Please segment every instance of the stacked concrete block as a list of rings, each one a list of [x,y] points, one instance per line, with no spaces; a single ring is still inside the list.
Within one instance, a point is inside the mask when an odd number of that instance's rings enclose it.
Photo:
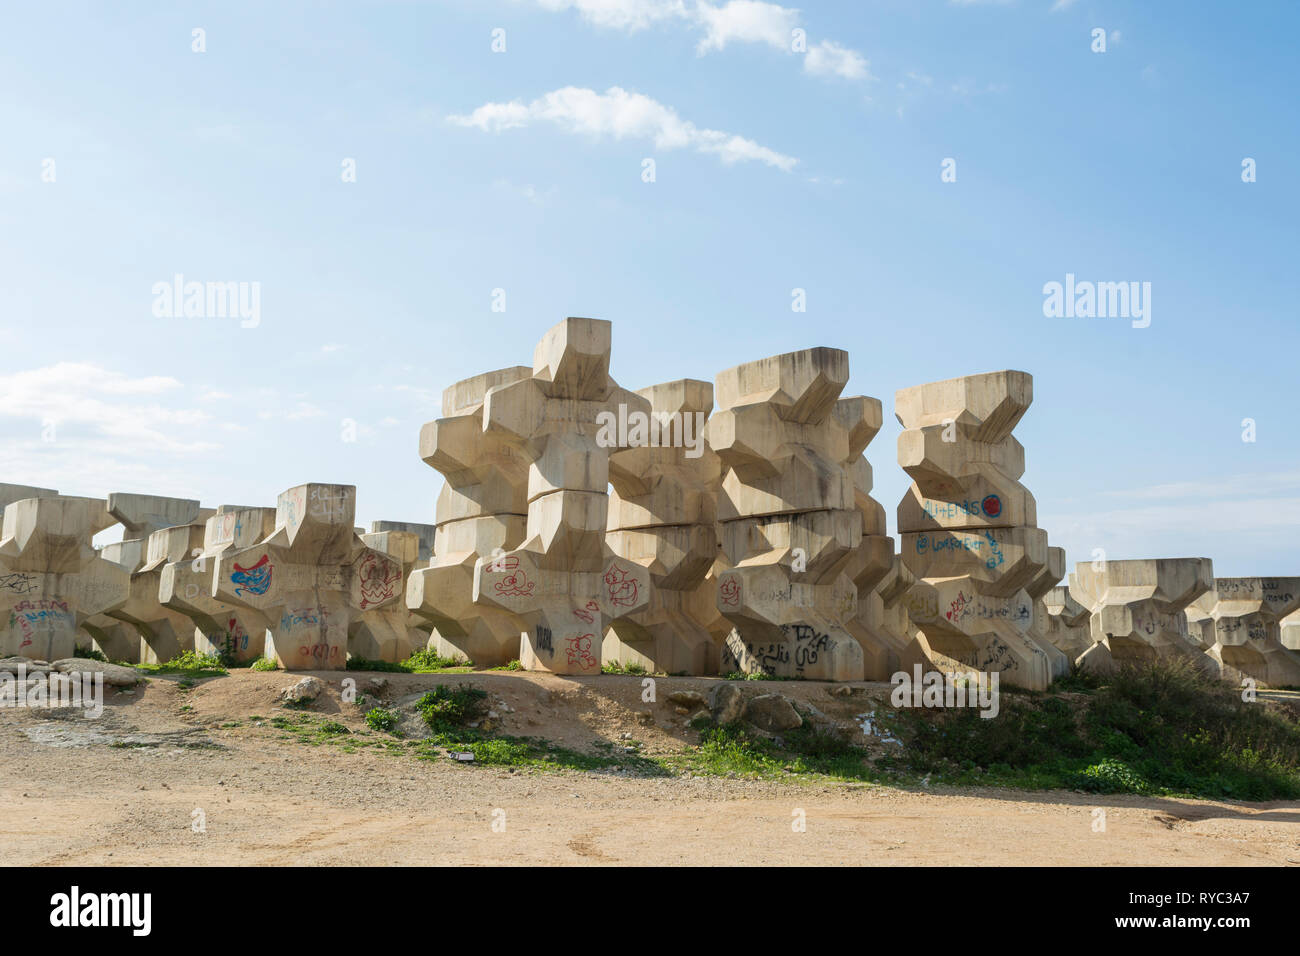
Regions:
[[[1031,602],[1032,626],[1027,633],[1050,658],[1054,677],[1062,676],[1068,672],[1073,662],[1072,658],[1056,645],[1049,635],[1049,615],[1044,597],[1065,578],[1067,569],[1065,549],[1048,546],[1047,551],[1047,562],[1037,576],[1024,588]]]
[[[1271,686],[1300,685],[1300,654],[1286,646],[1282,639],[1282,620],[1300,609],[1300,578],[1290,577],[1249,578],[1216,578],[1213,590],[1197,599],[1193,608],[1208,615],[1213,631],[1202,631],[1208,644],[1206,651],[1222,675],[1234,681],[1247,677]]]
[[[1090,626],[1090,610],[1073,598],[1067,585],[1050,588],[1043,597],[1043,603],[1046,613],[1046,635],[1049,641],[1064,653],[1073,662],[1078,662],[1083,655],[1091,649],[1094,643]]]
[[[717,608],[732,625],[722,651],[722,670],[830,680],[861,680],[865,672],[863,648],[848,626],[857,614],[857,591],[851,576],[864,532],[864,513],[858,509],[853,468],[880,425],[880,402],[866,397],[839,398],[849,378],[848,354],[837,349],[817,348],[775,356],[733,368],[717,376],[715,394],[718,409],[709,423],[709,440],[724,465],[718,510],[724,564],[717,574]]]
[[[895,630],[890,626],[885,594],[891,594],[890,608],[896,606],[897,561],[893,538],[886,535],[885,509],[870,495],[874,482],[872,469],[865,456],[860,455],[851,467],[855,496],[855,506],[862,516],[862,538],[846,573],[855,586],[857,596],[856,611],[844,624],[859,643],[864,654],[864,677],[868,680],[887,681],[901,669],[908,642],[905,627]],[[878,431],[882,420],[876,418],[874,427]],[[880,409],[878,404],[871,408],[875,414]]]
[[[650,414],[650,401],[621,387],[610,377],[611,329],[607,321],[570,317],[548,331],[536,348],[531,376],[489,390],[483,403],[482,428],[512,444],[528,466],[526,533],[522,545],[498,555],[480,557],[475,565],[474,602],[510,612],[524,620],[519,659],[526,669],[568,674],[599,674],[603,637],[612,619],[641,610],[648,604],[651,582],[647,569],[612,552],[607,544],[609,456],[630,444],[618,428],[611,437],[608,421]]]
[[[129,600],[109,613],[108,617],[127,625],[138,635],[141,642],[136,660],[143,663],[163,662],[195,647],[195,627],[191,620],[161,604],[158,591],[163,560],[156,561],[147,567],[151,536],[157,531],[175,526],[188,527],[186,534],[197,535],[202,521],[213,512],[201,509],[199,501],[146,495],[115,493],[108,496],[108,511],[123,527],[123,540],[104,546],[100,552],[102,557],[117,564],[132,574],[132,588]],[[100,620],[92,622],[107,639],[111,632],[113,645],[124,641],[123,651],[129,652],[131,631],[115,632]]]
[[[368,533],[375,534],[392,531],[409,533],[415,535],[417,542],[416,562],[427,562],[433,557],[436,534],[436,525],[417,523],[377,520],[371,522]]]
[[[388,662],[397,662],[407,659],[415,650],[426,647],[429,635],[429,622],[414,616],[402,601],[386,605],[378,609],[363,611],[350,627],[348,644],[350,656]],[[402,576],[398,593],[405,594],[410,574],[421,564],[419,534],[409,531],[388,530],[361,534],[361,540],[368,546],[387,555],[399,563]]]
[[[58,497],[57,490],[31,486],[0,482],[0,515],[2,515],[4,508],[14,502],[29,498]]]
[[[0,656],[15,655],[50,661],[73,656],[78,630],[90,620],[125,603],[130,593],[130,573],[99,556],[92,547],[92,536],[112,524],[104,500],[59,496],[19,499],[6,504],[0,535]]]
[[[914,481],[897,508],[902,558],[917,579],[908,607],[918,651],[940,671],[999,671],[1001,681],[1031,689],[1044,689],[1069,667],[1064,655],[1033,629],[1033,602],[1025,589],[1040,581],[1049,559],[1046,533],[1036,527],[1036,503],[1019,479],[1024,470],[1024,448],[1011,434],[1032,401],[1032,377],[1022,371],[1004,371],[937,382],[901,390],[896,395],[896,416],[905,429],[898,439],[899,462]]]
[[[717,615],[711,608],[713,589],[709,576],[718,554],[716,511],[721,470],[718,457],[705,443],[705,423],[714,403],[712,383],[686,379],[653,386],[636,392],[652,406],[650,420],[610,421],[610,428],[625,430],[632,446],[610,455],[609,476],[613,490],[609,507],[607,543],[614,554],[647,570],[653,587],[645,608],[611,620],[604,636],[602,660],[664,673],[715,674],[719,663],[718,645],[708,627]]]
[[[489,392],[531,378],[531,368],[516,366],[485,373],[447,387],[441,400],[444,417],[423,426],[419,441],[420,457],[446,478],[437,500],[433,553],[427,567],[413,570],[407,581],[406,607],[431,628],[427,646],[441,656],[487,666],[499,666],[519,657],[521,636],[526,624],[510,610],[474,602],[474,569],[481,558],[498,558],[523,543],[528,519],[528,461],[514,439],[490,425],[484,416],[484,403]]]
[[[1117,663],[1149,661],[1172,656],[1189,656],[1202,664],[1204,653],[1200,637],[1190,631],[1185,609],[1214,586],[1212,564],[1208,558],[1184,558],[1176,559],[1111,560],[1077,564],[1070,577],[1069,594],[1091,611],[1090,626],[1094,643],[1078,660],[1086,669],[1105,670]]]
[[[216,555],[212,596],[223,602],[258,610],[270,620],[274,651],[279,664],[288,670],[343,669],[346,665],[348,633],[355,620],[366,611],[377,610],[401,600],[402,564],[380,551],[367,547],[354,531],[355,490],[354,486],[316,483],[296,486],[281,494],[277,501],[275,530],[263,540],[248,548],[233,548]]]
[[[252,547],[273,533],[277,509],[224,505],[205,521],[197,544],[189,528],[185,528],[188,551],[180,548],[182,529],[170,529],[167,562],[161,570],[158,599],[165,606],[188,617],[196,627],[195,650],[244,662],[275,655],[267,640],[271,620],[260,611],[215,597],[215,578],[219,555]]]

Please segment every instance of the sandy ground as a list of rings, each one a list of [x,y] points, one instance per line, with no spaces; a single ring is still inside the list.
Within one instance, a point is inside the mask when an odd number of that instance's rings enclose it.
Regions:
[[[1254,804],[995,790],[906,790],[882,786],[695,778],[639,778],[600,773],[511,770],[304,744],[249,721],[279,713],[275,694],[299,677],[242,671],[183,692],[172,678],[156,678],[133,693],[109,693],[104,716],[97,720],[40,710],[0,709],[0,858],[8,865],[643,864],[1300,865],[1300,804]],[[471,679],[508,705],[503,731],[544,736],[578,747],[632,733],[651,753],[681,746],[694,738],[665,696],[681,687],[707,690],[712,681],[688,678],[660,678],[657,705],[640,703],[641,679],[610,676],[582,679],[511,673],[479,674]],[[363,728],[354,708],[337,703],[341,678],[356,677],[361,691],[390,700],[465,678],[386,674],[383,688],[359,674],[317,673],[331,687],[315,708],[352,727]],[[868,710],[878,689],[856,687],[854,698],[833,698],[827,685],[801,682],[762,687],[810,700],[829,714]],[[202,810],[207,832],[193,832],[194,810]],[[1105,832],[1095,830],[1096,809],[1105,809]],[[803,833],[791,826],[800,810],[807,822]]]

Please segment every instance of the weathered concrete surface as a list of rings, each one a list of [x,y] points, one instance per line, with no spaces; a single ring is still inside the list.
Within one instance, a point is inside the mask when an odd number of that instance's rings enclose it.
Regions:
[[[1091,611],[1090,626],[1094,644],[1079,661],[1088,668],[1103,669],[1106,656],[1116,662],[1153,660],[1167,656],[1189,656],[1207,665],[1199,639],[1190,632],[1185,609],[1214,586],[1212,564],[1208,558],[1116,560],[1078,563],[1070,577],[1070,594]]]
[[[406,659],[417,649],[427,646],[431,624],[415,615],[400,601],[364,611],[350,625],[348,643],[350,656],[389,662],[398,662]],[[420,536],[412,531],[389,530],[364,534],[360,537],[365,545],[385,554],[400,564],[402,576],[398,593],[405,594],[410,573],[425,563],[420,560]]]
[[[197,545],[190,539],[183,554],[169,549],[168,559],[160,571],[159,598],[163,605],[188,617],[197,628],[195,649],[205,653],[228,655],[238,662],[254,660],[269,653],[267,639],[270,620],[261,611],[213,597],[219,555],[252,547],[272,533],[275,526],[276,509],[221,505],[216,514],[204,520],[201,538]]]
[[[487,391],[482,412],[482,430],[498,434],[528,466],[526,538],[519,547],[476,560],[474,602],[517,614],[527,626],[521,638],[520,661],[526,669],[568,674],[599,673],[602,640],[611,620],[647,606],[651,578],[645,568],[614,555],[607,545],[609,454],[628,445],[625,435],[611,435],[601,420],[637,412],[648,416],[650,401],[618,386],[608,373],[611,349],[610,322],[570,317],[549,330],[535,349],[532,375]]]
[[[217,556],[212,596],[224,602],[253,608],[270,618],[275,656],[284,669],[343,669],[346,665],[348,630],[360,614],[401,600],[401,564],[379,551],[365,546],[354,531],[355,493],[354,486],[312,483],[293,487],[278,497],[275,529],[267,538],[249,548],[225,550]]]
[[[487,426],[482,412],[488,391],[530,378],[532,369],[518,365],[481,374],[449,386],[442,395],[443,418],[425,424],[420,432],[419,451],[423,461],[446,478],[437,500],[433,554],[427,567],[414,569],[407,580],[405,603],[412,613],[431,626],[427,646],[441,656],[497,667],[519,657],[524,622],[510,611],[474,602],[474,570],[480,558],[500,556],[524,542],[528,508],[528,462],[511,439]]]
[[[712,606],[713,582],[708,578],[718,552],[716,512],[721,473],[719,458],[705,443],[705,423],[714,403],[712,383],[686,379],[643,388],[636,393],[650,402],[652,418],[647,424],[633,419],[627,431],[646,424],[646,435],[629,437],[640,444],[613,453],[608,470],[613,490],[609,506],[607,542],[614,554],[646,569],[653,585],[647,606],[612,620],[604,634],[603,661],[638,665],[653,673],[715,674],[719,664],[719,649],[708,626],[719,616]]]
[[[0,537],[0,656],[17,655],[50,661],[74,656],[78,628],[100,614],[120,606],[129,598],[130,573],[97,555],[91,544],[93,535],[110,524],[104,500],[61,496],[19,499],[6,505]]]
[[[1300,577],[1254,577],[1250,578],[1215,578],[1213,590],[1199,597],[1188,611],[1190,617],[1199,612],[1200,634],[1208,656],[1217,665],[1221,675],[1235,682],[1246,676],[1269,686],[1300,686],[1300,655],[1282,642],[1282,620],[1300,609]]]
[[[901,390],[896,395],[896,416],[904,428],[898,443],[899,463],[914,481],[897,508],[902,558],[918,581],[906,601],[919,654],[940,670],[1001,671],[1001,681],[1041,691],[1069,667],[1064,655],[1034,629],[1033,602],[1025,588],[1042,585],[1049,560],[1046,533],[1036,527],[1036,503],[1019,479],[1024,470],[1024,449],[1011,433],[1032,402],[1032,376],[1009,370],[942,381]]]
[[[1091,611],[1071,596],[1069,586],[1056,586],[1047,591],[1043,599],[1047,617],[1046,635],[1048,639],[1072,661],[1077,662],[1083,654],[1091,649],[1094,643],[1090,627]]]
[[[735,367],[716,376],[717,410],[709,423],[709,441],[723,463],[722,493],[718,505],[723,564],[717,575],[717,608],[733,626],[723,648],[722,669],[832,680],[861,680],[865,672],[863,648],[848,626],[857,614],[857,591],[851,577],[867,519],[859,508],[853,468],[881,424],[880,401],[862,396],[839,398],[848,380],[848,354],[838,349],[816,348],[774,356]]]

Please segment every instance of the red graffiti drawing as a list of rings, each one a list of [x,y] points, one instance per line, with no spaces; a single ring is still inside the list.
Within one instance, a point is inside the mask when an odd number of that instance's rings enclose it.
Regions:
[[[591,650],[593,635],[589,633],[577,637],[571,638],[567,641],[567,655],[569,664],[580,664],[585,668],[591,668],[599,666],[599,661],[592,655]]]
[[[395,562],[388,561],[372,553],[364,558],[360,569],[362,598],[360,606],[363,610],[369,606],[381,603],[393,597],[395,592],[395,586],[401,577],[401,572]]]
[[[618,606],[631,607],[636,604],[639,588],[638,582],[629,576],[628,572],[615,565],[611,566],[604,576],[604,580],[608,590],[611,603]]]
[[[741,591],[741,585],[739,580],[733,577],[731,578],[726,578],[720,586],[719,592],[721,597],[722,603],[731,606],[738,606],[740,601]]]
[[[587,602],[584,608],[574,610],[575,616],[589,624],[594,623],[594,615],[599,612],[599,605],[594,599]]]
[[[519,559],[515,557],[505,557],[489,565],[490,570],[508,572],[502,580],[494,584],[494,588],[499,595],[506,596],[529,596],[535,588],[535,583],[528,581],[524,572],[518,569]]]
[[[969,599],[963,592],[959,592],[957,599],[951,602],[951,610],[945,613],[948,620],[957,621],[962,617]]]

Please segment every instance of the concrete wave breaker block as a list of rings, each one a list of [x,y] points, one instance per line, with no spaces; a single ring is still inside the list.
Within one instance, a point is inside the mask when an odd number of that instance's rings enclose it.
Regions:
[[[723,463],[722,491],[718,503],[722,555],[716,577],[716,607],[731,624],[722,652],[721,670],[829,680],[862,680],[865,674],[864,644],[870,636],[852,625],[859,613],[855,576],[873,577],[879,568],[864,568],[864,562],[883,562],[883,552],[862,556],[864,533],[883,531],[870,504],[861,500],[864,482],[859,459],[881,424],[880,401],[863,396],[840,398],[849,376],[848,353],[836,349],[814,348],[749,362],[720,373],[714,382],[718,408],[708,425],[709,442]]]

